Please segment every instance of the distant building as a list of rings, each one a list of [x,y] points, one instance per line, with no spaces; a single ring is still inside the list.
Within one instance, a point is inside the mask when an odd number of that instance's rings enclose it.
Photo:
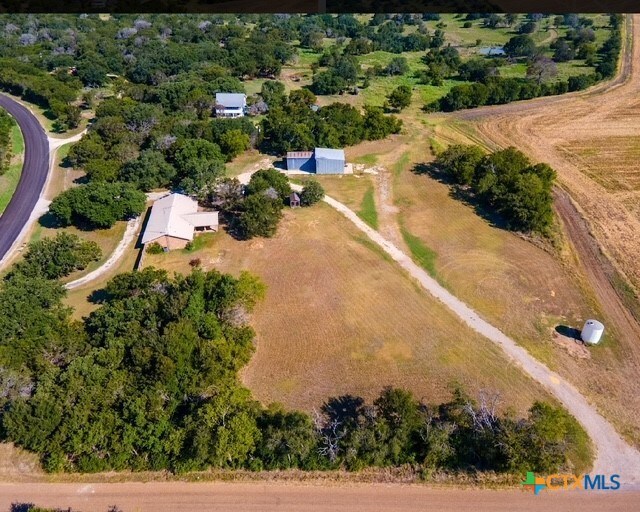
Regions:
[[[215,101],[215,111],[216,117],[226,117],[231,118],[242,117],[245,115],[245,111],[247,107],[246,95],[242,93],[217,93]]]
[[[317,174],[344,174],[346,161],[344,149],[315,148],[314,152],[308,151],[288,152],[286,156],[287,166],[287,170],[297,170],[316,173]]]
[[[149,218],[142,237],[142,244],[157,243],[167,250],[182,249],[193,239],[198,231],[218,231],[218,211],[208,212],[198,211],[198,202],[184,195],[175,193],[166,196],[158,200],[153,204]]]

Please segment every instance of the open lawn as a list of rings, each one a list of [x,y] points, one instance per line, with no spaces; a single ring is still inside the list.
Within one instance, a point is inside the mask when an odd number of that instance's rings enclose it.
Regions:
[[[371,174],[357,173],[352,175],[328,176],[330,175],[296,176],[292,181],[304,186],[305,182],[312,180],[318,181],[322,186],[327,194],[346,205],[351,209],[355,211],[360,208],[370,190],[372,191],[373,182]],[[370,200],[374,200],[372,195]]]
[[[145,266],[156,266],[183,272],[189,272],[189,260],[199,257],[204,268],[236,273],[246,269],[260,276],[268,286],[266,300],[258,306],[251,322],[257,333],[257,351],[243,374],[244,381],[261,402],[280,401],[291,407],[309,409],[319,406],[327,397],[347,393],[373,397],[386,385],[405,386],[427,400],[442,400],[449,396],[449,385],[453,382],[463,383],[473,394],[480,389],[498,389],[508,405],[521,412],[544,393],[503,357],[497,348],[459,323],[453,315],[426,294],[392,262],[380,255],[349,222],[325,204],[310,208],[288,210],[275,238],[239,242],[223,232],[213,235],[201,250],[189,253],[177,251],[159,255],[147,255]]]
[[[20,129],[17,124],[13,125],[11,133],[11,140],[12,156],[10,165],[6,172],[0,176],[0,214],[5,210],[8,205],[19,182],[22,171],[23,160],[24,156],[24,140]]]

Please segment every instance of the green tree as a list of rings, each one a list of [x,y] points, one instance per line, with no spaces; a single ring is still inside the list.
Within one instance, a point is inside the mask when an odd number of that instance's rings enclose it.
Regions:
[[[484,156],[484,154],[478,146],[468,145],[451,145],[436,158],[435,164],[449,174],[457,184],[470,185],[474,182],[476,168]]]
[[[112,183],[98,182],[92,182],[87,185],[77,187],[67,190],[55,198],[51,204],[49,210],[63,226],[72,224],[81,227],[104,229],[113,226],[117,220],[126,220],[141,214],[145,206],[146,200],[146,195],[130,184],[116,182]]]
[[[262,83],[260,95],[270,108],[280,108],[285,104],[286,100],[285,87],[281,81],[269,80]]]
[[[291,188],[287,176],[273,168],[268,169],[261,169],[253,174],[246,188],[247,194],[251,195],[266,192],[269,188],[273,188],[277,193],[283,205],[291,193]]]
[[[189,194],[201,195],[206,193],[225,172],[224,159],[219,146],[206,140],[188,139],[181,143],[175,154],[174,161],[178,173],[179,187]]]
[[[245,151],[250,147],[250,139],[249,135],[237,129],[227,131],[220,136],[219,143],[221,150],[226,157],[226,161],[230,161]]]
[[[404,85],[400,85],[390,93],[387,97],[387,101],[390,107],[394,109],[399,111],[407,107],[411,104],[412,91],[410,86]]]
[[[320,183],[316,180],[308,180],[305,184],[300,195],[301,204],[305,206],[311,206],[317,203],[323,199],[325,195],[324,189]]]
[[[12,271],[31,276],[41,276],[47,279],[57,279],[66,276],[75,271],[84,269],[90,262],[99,260],[102,254],[98,245],[92,241],[83,241],[76,235],[62,231],[53,238],[46,238],[30,243],[23,260],[16,265]]]
[[[149,149],[141,152],[138,158],[125,164],[120,172],[119,176],[120,180],[134,184],[141,189],[145,191],[149,191],[156,188],[164,187],[170,184],[176,176],[176,169],[166,161],[164,156],[161,152]]]
[[[279,222],[282,217],[282,210],[283,204],[281,199],[273,199],[263,194],[258,193],[251,195],[243,202],[238,219],[238,227],[239,233],[243,238],[250,239],[258,236],[262,237],[269,238],[275,235]]]
[[[537,49],[534,41],[529,35],[524,34],[520,35],[514,36],[504,45],[504,52],[510,57],[530,57],[534,55]]]

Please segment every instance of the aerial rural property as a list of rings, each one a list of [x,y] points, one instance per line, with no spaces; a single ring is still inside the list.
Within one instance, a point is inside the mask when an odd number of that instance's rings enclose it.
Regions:
[[[0,510],[291,510],[416,510],[428,501],[438,510],[532,510],[541,503],[552,510],[634,510],[640,499],[640,259],[640,15],[628,14],[433,14],[0,14]]]

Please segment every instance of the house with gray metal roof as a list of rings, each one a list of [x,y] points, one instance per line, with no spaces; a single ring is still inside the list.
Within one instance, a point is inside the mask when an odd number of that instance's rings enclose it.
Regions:
[[[233,118],[238,117],[243,117],[247,106],[246,95],[242,93],[216,93],[215,106],[215,111],[216,117],[229,117]]]
[[[286,156],[287,166],[287,170],[302,171],[319,174],[343,174],[345,170],[346,159],[345,154],[343,149],[315,148],[315,151],[300,151],[288,152]]]
[[[198,203],[189,197],[181,194],[173,193],[158,199],[153,205],[142,236],[141,244],[157,243],[167,250],[185,248],[188,243],[193,240],[196,232],[205,231],[218,231],[218,211],[198,211]]]

